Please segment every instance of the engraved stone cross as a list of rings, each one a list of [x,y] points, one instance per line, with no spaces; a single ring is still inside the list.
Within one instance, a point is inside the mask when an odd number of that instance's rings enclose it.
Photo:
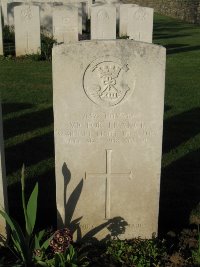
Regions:
[[[110,217],[110,191],[111,179],[115,177],[117,177],[122,178],[120,177],[132,179],[132,171],[131,171],[128,173],[112,173],[111,169],[112,151],[113,150],[107,149],[106,152],[106,172],[104,173],[85,173],[85,179],[90,178],[106,178],[106,183],[105,202],[105,219],[109,219]]]
[[[28,39],[30,39],[29,32],[26,32],[26,45],[27,53],[29,53],[29,44],[30,40]]]

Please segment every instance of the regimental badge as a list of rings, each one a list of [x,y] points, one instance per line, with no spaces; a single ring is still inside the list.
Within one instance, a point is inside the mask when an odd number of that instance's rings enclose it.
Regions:
[[[31,20],[32,18],[32,14],[31,7],[30,6],[26,7],[26,5],[21,11],[21,15],[22,19],[27,20]]]
[[[127,98],[132,92],[134,88],[135,83],[134,82],[130,84],[130,79],[128,78],[130,71],[128,64],[122,64],[120,60],[116,58],[106,57],[106,59],[98,59],[92,62],[87,68],[84,74],[83,81],[83,85],[85,92],[89,99],[93,101],[93,102],[102,106],[109,107],[114,106],[118,104]]]

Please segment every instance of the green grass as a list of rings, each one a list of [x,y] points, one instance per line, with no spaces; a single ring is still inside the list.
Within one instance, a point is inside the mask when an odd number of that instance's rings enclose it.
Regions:
[[[154,33],[154,42],[163,45],[167,48],[166,88],[165,99],[164,131],[163,142],[163,151],[160,206],[160,231],[164,231],[175,228],[179,228],[187,225],[190,211],[200,200],[200,185],[199,181],[200,177],[200,74],[200,27],[173,19],[157,15],[155,18]]]
[[[200,27],[156,14],[154,24],[154,43],[164,45],[167,49],[166,91],[165,102],[163,150],[160,207],[160,232],[187,226],[190,210],[200,201],[200,75]],[[28,191],[30,191],[36,179],[40,182],[40,213],[39,224],[43,225],[55,223],[56,212],[55,205],[54,145],[53,130],[52,89],[51,62],[33,62],[29,60],[21,61],[1,60],[0,65],[0,83],[1,97],[3,104],[3,110],[6,162],[9,191],[9,201],[11,212],[16,218],[20,218],[20,191],[19,182],[21,165],[25,162],[26,168],[26,175],[28,183]]]
[[[52,99],[52,86],[51,63],[42,61],[41,62],[27,61],[5,61],[0,61],[0,83],[4,124],[5,150],[8,183],[9,189],[9,202],[13,215],[19,220],[21,216],[20,189],[19,181],[22,164],[25,163],[26,169],[26,175],[29,193],[36,179],[40,181],[40,200],[41,198],[40,211],[44,214],[40,220],[40,224],[50,224],[55,221],[55,185],[54,162],[53,118]]]

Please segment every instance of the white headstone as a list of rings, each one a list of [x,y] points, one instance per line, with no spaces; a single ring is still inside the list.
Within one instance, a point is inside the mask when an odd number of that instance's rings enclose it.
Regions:
[[[1,104],[0,107],[0,209],[5,211],[8,212],[8,211],[7,191],[6,174],[5,165],[4,150],[3,131],[3,124],[2,117]],[[0,244],[1,242],[1,235],[6,238],[7,234],[6,227],[6,223],[2,216],[0,214]]]
[[[128,12],[131,7],[136,6],[138,5],[135,4],[121,4],[119,10],[120,10],[119,13],[120,13],[119,16],[119,35],[120,37],[125,36],[127,36],[127,30],[128,16]]]
[[[80,233],[88,238],[95,234],[96,238],[101,239],[112,233],[117,233],[120,238],[145,237],[150,238],[153,232],[157,232],[159,201],[161,161],[163,118],[166,48],[155,45],[127,40],[112,40],[100,41],[85,41],[67,45],[61,45],[53,48],[53,90],[56,182],[58,221],[59,228],[65,225],[71,228],[79,228],[76,234]]]
[[[116,9],[114,6],[108,5],[98,5],[98,3],[95,7],[94,4],[91,8],[91,39],[105,39],[103,40],[110,39],[116,39]]]
[[[79,30],[79,34],[82,34],[83,30],[83,15],[82,17],[83,11],[83,7],[82,3],[78,2],[77,1],[72,3],[71,1],[67,1],[66,5],[69,5],[67,6],[71,5],[73,7],[78,8],[78,20]]]
[[[63,3],[53,2],[55,3],[49,2],[44,2],[40,1],[42,2],[32,2],[29,4],[40,7],[39,8],[39,14],[40,18],[41,30],[44,34],[52,34],[52,18],[53,8],[62,4]],[[25,4],[24,2],[20,1],[16,1],[8,3],[7,8],[7,24],[10,26],[14,25],[14,8],[17,6],[24,6]]]
[[[116,8],[116,18],[117,30],[119,27],[119,10],[121,3],[121,1],[119,0],[98,0],[98,1],[96,0],[94,5],[109,5]]]
[[[7,6],[8,0],[1,0],[1,6],[2,10],[3,20],[4,25],[7,25]]]
[[[132,40],[147,42],[152,43],[153,29],[153,14],[154,10],[152,8],[142,7],[131,7],[128,12],[128,17],[127,34],[129,37],[129,39],[134,39]]]
[[[79,23],[79,34],[83,34],[81,33],[86,30],[87,16],[87,6],[88,6],[86,2],[87,1],[81,0],[83,1],[79,0],[67,0],[63,1],[64,3],[64,4],[68,5],[72,5],[74,7],[78,8],[78,12],[79,16],[78,15]]]
[[[14,12],[15,34],[15,40],[16,56],[19,56],[29,54],[35,54],[40,53],[41,48],[40,35],[40,24],[39,11],[39,7],[37,6],[24,5],[22,6],[18,6],[14,8]]]
[[[3,55],[3,33],[2,22],[2,18],[1,5],[0,8],[0,55]]]
[[[55,8],[53,14],[53,36],[59,43],[62,42],[67,43],[75,41],[78,41],[78,8],[71,6],[62,6],[64,7]]]

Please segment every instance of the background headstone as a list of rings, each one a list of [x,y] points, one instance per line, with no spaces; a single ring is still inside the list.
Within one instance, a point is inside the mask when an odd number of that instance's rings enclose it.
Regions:
[[[132,40],[147,42],[152,43],[153,29],[153,15],[154,9],[145,7],[141,7],[137,6],[139,7],[131,7],[128,12],[128,17],[127,34],[129,37],[129,39],[134,39]]]
[[[120,10],[119,13],[120,13],[119,16],[119,35],[120,37],[125,36],[127,36],[127,31],[128,15],[128,11],[131,7],[136,6],[138,5],[135,4],[121,4],[119,10]]]
[[[145,237],[150,238],[153,232],[157,232],[159,200],[162,139],[164,96],[165,68],[166,51],[164,47],[128,40],[114,40],[104,41],[84,41],[64,46],[60,45],[53,48],[53,88],[56,182],[58,221],[59,228],[65,225],[74,230],[78,228],[77,235],[78,240],[82,234],[86,239],[94,236],[100,240],[108,235],[117,235],[121,238]]]
[[[79,33],[82,34],[82,31],[86,31],[87,27],[88,12],[88,9],[90,4],[89,1],[91,0],[63,0],[66,5],[70,4],[76,7],[78,7],[79,11]]]
[[[3,33],[2,22],[2,18],[1,5],[0,8],[0,55],[3,55]]]
[[[22,6],[18,6],[14,8],[14,12],[15,32],[15,40],[16,56],[24,55],[29,54],[35,54],[40,53],[41,46],[40,37],[40,24],[39,11],[39,7],[37,6],[24,5]]]
[[[52,15],[54,7],[56,7],[62,5],[62,3],[60,2],[44,2],[40,1],[42,2],[32,2],[29,4],[40,7],[39,8],[40,21],[41,27],[41,31],[46,35],[52,34]],[[24,2],[20,1],[20,2],[15,1],[13,2],[8,3],[7,14],[7,24],[10,26],[14,25],[14,9],[16,6],[20,6],[24,5]]]
[[[3,19],[3,24],[6,25],[7,25],[7,6],[8,0],[1,0],[1,4]]]
[[[116,8],[116,12],[117,26],[117,30],[119,27],[119,11],[121,3],[121,1],[119,0],[96,0],[95,3],[95,5],[98,5],[102,4],[102,5],[104,4],[112,6]]]
[[[98,5],[98,3],[95,7],[94,4],[91,8],[91,39],[116,39],[116,9],[114,6],[108,5]]]
[[[61,6],[63,7],[56,8],[54,9],[53,14],[53,36],[57,41],[58,42],[62,42],[66,43],[76,41],[78,41],[78,8],[71,6]]]
[[[7,189],[5,165],[4,150],[3,131],[3,124],[2,117],[1,102],[0,105],[0,209],[5,211],[8,212],[7,190]],[[0,244],[1,242],[1,235],[6,238],[7,234],[6,227],[6,223],[2,216],[0,216]]]

